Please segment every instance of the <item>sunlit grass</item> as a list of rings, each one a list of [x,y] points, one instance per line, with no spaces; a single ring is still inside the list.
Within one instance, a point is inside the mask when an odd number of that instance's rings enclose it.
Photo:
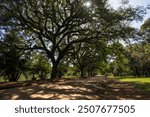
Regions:
[[[0,82],[4,82],[3,78],[1,76],[0,78]]]
[[[134,86],[135,84],[135,88],[142,89],[143,90],[150,91],[150,77],[114,77],[117,79],[122,82],[126,82],[133,83]]]
[[[150,77],[115,77],[121,81],[128,82],[137,82],[146,83],[150,83]]]
[[[23,75],[21,75],[18,81],[26,81],[25,76]],[[0,77],[0,82],[4,82],[6,81],[2,78],[4,77]],[[28,80],[31,80],[31,76],[30,75]],[[8,80],[7,81],[8,83]]]
[[[62,78],[67,78],[72,79],[79,78],[79,76],[65,76]]]

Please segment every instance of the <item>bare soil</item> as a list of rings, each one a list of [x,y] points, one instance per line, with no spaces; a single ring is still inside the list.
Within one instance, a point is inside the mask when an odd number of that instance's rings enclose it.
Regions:
[[[17,99],[26,100],[75,100],[121,100],[125,99],[128,100],[132,99],[137,100],[149,100],[150,98],[150,92],[137,89],[130,83],[125,83],[117,81],[118,80],[111,79],[104,77],[90,77],[92,78],[78,79],[59,79],[51,81],[52,80],[36,81],[15,82],[11,83],[0,83],[0,99],[7,100],[19,100]]]

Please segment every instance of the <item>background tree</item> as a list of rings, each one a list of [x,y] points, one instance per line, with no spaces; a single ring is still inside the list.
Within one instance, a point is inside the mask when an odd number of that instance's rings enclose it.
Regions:
[[[31,55],[30,61],[28,63],[29,67],[28,72],[31,76],[32,74],[32,79],[45,79],[48,77],[48,73],[49,75],[51,71],[51,67],[50,63],[49,63],[47,58],[42,54],[38,52],[35,53],[34,51]],[[37,76],[39,77],[36,77]]]
[[[79,45],[75,47],[77,48],[74,48],[72,52],[69,53],[70,56],[67,58],[70,58],[72,65],[76,67],[80,73],[80,77],[84,77],[86,73],[89,76],[94,76],[96,72],[97,69],[98,71],[100,64],[100,62],[104,60],[105,58],[106,60],[107,52],[106,53],[107,46],[106,48],[107,44],[102,40],[99,40],[95,43],[96,42],[92,43],[83,43],[77,44]]]
[[[127,75],[129,72],[130,71],[128,65],[129,67],[129,61],[127,57],[126,56],[126,52],[125,48],[122,43],[116,42],[118,43],[114,43],[110,45],[109,46],[109,52],[108,56],[109,54],[108,58],[109,70],[110,68],[109,73],[112,73],[117,76]]]
[[[23,45],[23,41],[20,37],[19,39],[18,35],[14,32],[13,31],[5,35],[4,39],[3,40],[0,44],[0,73],[0,74],[5,77],[3,78],[6,80],[13,81],[17,81],[20,77],[21,74],[25,67],[26,60],[25,59],[25,55],[24,51],[21,51],[15,48],[16,44],[17,46],[21,46]],[[5,45],[6,44],[8,45]]]
[[[146,44],[145,46],[145,43],[140,43],[131,45],[130,46],[127,50],[129,51],[127,51],[129,56],[128,55],[129,59],[128,57],[129,61],[130,69],[133,73],[134,76],[148,76],[150,75],[149,70],[150,72],[150,66],[149,68],[150,60],[149,56],[150,54],[150,49],[148,45]]]

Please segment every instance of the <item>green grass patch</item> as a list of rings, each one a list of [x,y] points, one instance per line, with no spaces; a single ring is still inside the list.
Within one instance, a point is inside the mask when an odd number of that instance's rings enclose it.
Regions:
[[[0,82],[4,82],[3,78],[1,76],[0,78]]]
[[[65,76],[62,78],[74,79],[79,78],[79,76]]]
[[[150,77],[114,77],[117,79],[122,82],[127,82],[132,83],[135,87],[136,88],[148,91],[150,91]]]
[[[21,75],[18,81],[26,81],[25,76],[23,75]],[[0,80],[0,82],[5,82],[5,81],[1,75]],[[28,80],[31,80],[31,76],[29,76]],[[8,80],[7,81],[8,83]]]

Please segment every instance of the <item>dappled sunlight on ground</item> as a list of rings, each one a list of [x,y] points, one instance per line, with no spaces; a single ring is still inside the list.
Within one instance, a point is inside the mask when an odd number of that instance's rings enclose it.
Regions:
[[[11,99],[14,100],[19,99],[19,95],[13,95]]]
[[[30,99],[40,99],[49,100],[47,99],[55,100],[53,99],[60,100],[74,100],[78,99],[83,100],[81,99],[91,100],[96,99],[94,100],[103,99],[150,99],[150,92],[147,92],[135,89],[132,84],[127,83],[123,83],[115,80],[103,78],[104,77],[92,77],[94,78],[80,79],[74,79],[70,80],[62,79],[54,81],[48,81],[50,80],[45,81],[23,82],[16,83],[2,84],[0,87],[0,99],[10,99],[14,100],[19,99],[25,99],[23,100]]]

